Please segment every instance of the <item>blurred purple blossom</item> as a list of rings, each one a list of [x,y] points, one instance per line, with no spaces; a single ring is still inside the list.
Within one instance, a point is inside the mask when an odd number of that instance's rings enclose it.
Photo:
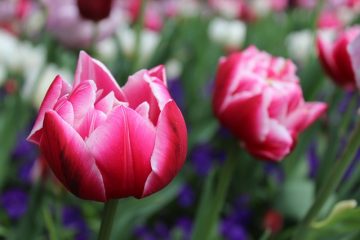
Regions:
[[[239,224],[231,220],[227,219],[223,219],[220,225],[220,232],[223,237],[228,240],[244,240],[248,239],[247,234],[244,228]]]
[[[63,226],[74,231],[75,237],[74,239],[79,240],[86,240],[90,238],[90,230],[85,222],[80,210],[78,208],[71,206],[65,206],[62,211],[62,222]]]
[[[201,176],[206,176],[216,162],[222,162],[224,159],[225,155],[223,152],[215,150],[210,144],[200,144],[196,146],[195,146],[190,155],[191,162],[197,174]]]
[[[136,239],[143,240],[157,240],[156,236],[152,233],[150,229],[149,229],[145,226],[144,225],[140,225],[134,229],[134,237],[135,235]]]
[[[174,100],[181,110],[183,111],[185,107],[185,103],[184,90],[181,82],[180,79],[174,79],[170,81],[168,81],[168,88],[171,95]]]
[[[0,204],[5,210],[10,219],[15,220],[16,220],[22,217],[25,213],[27,209],[28,203],[28,195],[23,190],[16,188],[12,189],[10,189],[1,194],[0,199]]]
[[[313,179],[316,175],[318,170],[319,164],[319,158],[317,152],[317,146],[316,142],[312,142],[310,145],[307,153],[307,157],[309,169],[309,177]]]
[[[181,229],[183,233],[183,240],[190,240],[191,238],[192,228],[192,224],[193,224],[191,219],[186,217],[180,217],[176,222],[176,224],[177,228]]]
[[[165,223],[161,222],[157,222],[154,227],[154,232],[156,235],[158,240],[159,239],[170,240],[170,231],[168,227]]]
[[[354,96],[354,92],[346,92],[345,95],[340,102],[338,106],[338,110],[340,113],[344,113],[348,110],[346,109],[348,108],[352,98]]]
[[[177,201],[180,206],[184,208],[186,208],[192,206],[195,200],[195,195],[193,191],[193,190],[190,185],[183,185],[178,194],[178,198]]]
[[[264,169],[266,173],[270,176],[274,178],[277,183],[282,183],[284,181],[285,177],[284,171],[280,165],[276,163],[265,162]]]

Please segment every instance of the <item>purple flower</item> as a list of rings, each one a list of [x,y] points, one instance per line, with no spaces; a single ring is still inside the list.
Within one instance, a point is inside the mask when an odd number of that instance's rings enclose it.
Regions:
[[[136,239],[147,240],[155,240],[159,239],[146,227],[147,226],[141,225],[134,229],[134,234],[136,238]]]
[[[309,176],[310,178],[314,178],[315,177],[318,170],[319,164],[319,158],[317,154],[317,144],[314,142],[310,144],[307,154],[308,158],[307,156],[309,167]]]
[[[248,239],[247,236],[247,234],[243,227],[239,224],[238,224],[231,220],[223,219],[220,226],[220,232],[223,237],[228,240],[244,240]]]
[[[173,79],[175,80],[168,81],[168,88],[171,95],[181,110],[184,110],[185,106],[185,100],[183,87],[181,83],[180,79]]]
[[[33,144],[32,144],[26,140],[26,136],[22,134],[20,135],[19,135],[17,143],[15,147],[12,152],[13,157],[18,158],[25,158],[27,159],[32,158],[32,159],[36,158],[35,154],[36,152],[34,147]]]
[[[215,161],[222,162],[225,156],[224,152],[217,151],[209,144],[200,144],[196,146],[195,146],[192,152],[191,153],[191,160],[197,174],[201,176],[206,176],[211,169]]]
[[[233,204],[233,209],[228,216],[228,219],[232,220],[232,221],[242,225],[246,225],[250,222],[251,214],[250,205],[249,207],[250,201],[250,197],[247,195],[242,195],[238,197],[237,197],[234,203]]]
[[[192,220],[186,217],[180,217],[176,222],[176,224],[177,228],[181,229],[183,233],[183,240],[189,240],[191,239],[192,229]]]
[[[264,166],[265,172],[270,176],[274,178],[277,182],[278,183],[282,183],[284,181],[285,175],[283,170],[281,166],[281,165],[275,163],[267,162],[266,162]]]
[[[63,208],[62,213],[62,222],[63,226],[74,231],[75,237],[74,239],[79,240],[85,240],[90,238],[90,231],[82,216],[82,215],[79,209],[75,207],[69,206],[67,206]]]
[[[24,191],[20,189],[14,188],[15,189],[10,189],[4,192],[0,197],[0,203],[1,205],[5,210],[10,219],[15,220],[16,220],[23,216],[27,209],[28,205],[28,196]]]
[[[178,201],[177,201],[180,206],[184,208],[190,207],[194,202],[195,198],[195,195],[191,187],[192,186],[187,185],[183,185],[179,192],[178,197]]]
[[[33,182],[32,175],[33,168],[35,164],[35,160],[33,161],[28,161],[22,164],[19,169],[18,171],[18,175],[20,180],[25,183],[31,184]]]
[[[168,239],[170,240],[170,232],[167,226],[162,222],[157,222],[154,227],[154,232],[158,238],[156,239]]]

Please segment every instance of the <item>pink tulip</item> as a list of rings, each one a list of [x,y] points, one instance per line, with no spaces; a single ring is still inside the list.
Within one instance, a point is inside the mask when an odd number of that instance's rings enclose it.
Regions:
[[[107,68],[98,61],[81,51],[73,86],[71,86],[59,76],[54,79],[41,105],[37,119],[28,139],[39,145],[42,153],[48,164],[58,179],[67,189],[80,198],[100,201],[131,196],[142,198],[160,190],[164,187],[176,176],[183,164],[186,156],[187,146],[187,135],[185,123],[182,114],[167,90],[164,66],[159,66],[149,70],[142,70],[129,77],[127,84],[120,89]]]
[[[96,22],[83,17],[81,13],[85,11],[78,8],[76,0],[44,0],[44,3],[47,9],[47,22],[46,20],[47,29],[55,38],[68,47],[77,48],[85,48],[89,47],[93,44],[109,37],[114,33],[122,22],[124,22],[124,11],[116,0],[111,7],[111,11],[107,17]]]
[[[352,65],[352,68],[355,69],[355,77],[357,86],[360,87],[360,35],[353,40],[349,46],[349,52]]]
[[[265,52],[260,52],[256,47],[252,46],[241,52],[234,53],[227,57],[220,60],[216,78],[215,89],[213,97],[213,109],[215,114],[223,125],[227,128],[237,137],[248,152],[257,157],[268,160],[279,161],[289,154],[296,144],[296,140],[298,135],[321,115],[326,109],[326,104],[320,103],[306,103],[303,98],[302,92],[298,78],[295,74],[296,68],[294,64],[289,60],[277,57],[273,57]]]
[[[338,32],[337,36],[333,39],[325,32],[320,32],[317,37],[317,46],[319,58],[325,70],[334,81],[340,86],[348,90],[354,89],[356,85],[355,78],[354,70],[352,67],[348,48],[352,41],[359,35],[360,31],[360,26],[355,26],[343,31]]]

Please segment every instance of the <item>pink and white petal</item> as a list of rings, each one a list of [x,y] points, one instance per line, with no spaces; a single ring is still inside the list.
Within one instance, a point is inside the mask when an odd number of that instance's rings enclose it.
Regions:
[[[285,124],[289,131],[296,135],[303,131],[305,129],[323,114],[324,114],[328,106],[324,103],[319,103],[313,102],[311,103],[305,103],[295,111],[290,114],[287,119]]]
[[[73,105],[74,113],[74,125],[76,129],[81,123],[83,119],[86,115],[88,111],[92,110],[95,102],[96,96],[96,86],[94,82],[95,81],[90,80],[88,81],[83,81],[74,88],[68,99],[69,102]]]
[[[44,128],[40,146],[42,153],[48,164],[56,176],[65,186],[68,190],[80,198],[99,201],[105,201],[105,191],[101,174],[97,167],[94,159],[89,152],[85,143],[78,133],[55,112],[51,110],[45,114],[44,121]]]
[[[98,166],[103,176],[106,190],[106,194],[107,199],[127,197],[132,196],[141,197],[146,179],[151,171],[150,159],[154,148],[155,140],[155,130],[151,123],[142,117],[133,110],[122,105],[113,109],[105,122],[94,131],[86,141],[88,147],[95,158]]]
[[[83,139],[87,139],[95,129],[105,122],[107,117],[106,114],[101,111],[94,109],[92,109],[87,112],[87,113],[81,124],[76,130]]]
[[[145,101],[149,103],[152,95],[149,83],[151,79],[146,70],[141,70],[130,76],[129,77],[127,82],[122,88],[131,108],[134,109],[143,102]]]
[[[159,65],[149,70],[148,71],[149,75],[152,77],[154,77],[158,79],[162,82],[163,82],[166,87],[167,83],[166,72],[164,65]]]
[[[145,70],[141,70],[134,74],[135,75],[130,76],[126,84],[123,88],[123,90],[128,100],[129,105],[132,109],[136,109],[138,106],[144,102],[148,102],[150,109],[149,116],[153,124],[156,125],[160,111],[159,104],[153,92],[151,85],[152,80],[147,71]]]
[[[109,111],[110,112],[114,105],[115,101],[116,100],[113,92],[110,92],[110,93],[101,99],[97,102],[95,103],[95,107],[96,109],[101,111],[105,113],[106,115]]]
[[[328,39],[329,37],[329,33],[327,32],[323,32],[321,31],[318,35],[316,39],[316,44],[319,57],[320,60],[325,69],[331,76],[336,81],[338,80],[337,79],[341,78],[341,76],[337,67],[336,64],[333,54],[334,46],[330,39]]]
[[[229,91],[231,83],[233,79],[237,73],[240,66],[242,55],[242,53],[238,52],[240,53],[234,53],[229,56],[230,57],[220,59],[219,66],[216,75],[214,90],[213,101],[213,105],[214,111],[215,113],[221,111],[219,110],[223,108],[222,106],[224,103],[225,98],[227,95]]]
[[[54,108],[54,109],[58,114],[60,116],[69,124],[72,126],[73,126],[74,122],[74,112],[73,105],[68,101],[66,96],[64,96],[58,101]]]
[[[170,101],[165,106],[159,117],[159,119],[156,131],[156,136],[154,152],[151,158],[151,165],[152,171],[146,182],[142,197],[144,197],[158,191],[167,185],[177,175],[184,163],[187,151],[187,131],[184,119],[179,109],[174,101]]]
[[[165,105],[172,99],[167,88],[162,81],[158,80],[159,79],[155,79],[151,82],[150,83],[150,87],[153,95],[157,101],[158,106],[160,110],[161,111],[162,111]]]
[[[247,97],[244,95],[238,98],[234,98],[222,112],[218,116],[219,119],[225,127],[231,130],[231,132],[241,140],[247,142],[260,142],[264,141],[269,131],[270,127],[269,125],[270,121],[268,113],[268,107],[270,103],[269,96],[265,93],[259,93],[256,95],[250,95]]]
[[[360,34],[357,38],[352,41],[348,47],[348,51],[350,56],[352,67],[353,71],[354,70],[357,87],[360,88]]]
[[[252,154],[257,157],[261,158],[265,160],[279,161],[283,159],[287,155],[292,151],[293,145],[295,142],[287,129],[276,121],[271,119],[269,123],[270,131],[266,137],[265,141],[257,143],[249,143],[249,144],[245,142],[245,148]]]
[[[71,90],[71,86],[59,76],[56,76],[49,88],[40,107],[38,115],[32,130],[31,131],[27,139],[27,140],[32,142],[36,144],[39,144],[42,133],[43,122],[45,113],[49,110],[54,108],[55,105],[59,98],[67,93]]]
[[[88,54],[81,50],[80,54],[75,75],[74,86],[75,87],[84,81],[90,80],[94,80],[98,89],[103,89],[104,91],[102,96],[105,96],[112,91],[114,92],[116,98],[121,101],[126,101],[126,97],[108,69],[102,63],[95,59],[91,58]]]
[[[148,103],[146,102],[144,102],[139,105],[138,106],[135,110],[138,114],[140,114],[143,118],[148,119],[149,119],[149,113],[150,107]]]

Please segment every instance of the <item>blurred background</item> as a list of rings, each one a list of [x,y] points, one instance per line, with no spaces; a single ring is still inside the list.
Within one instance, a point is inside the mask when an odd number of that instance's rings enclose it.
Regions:
[[[355,121],[360,100],[356,91],[343,88],[335,84],[323,69],[318,57],[316,41],[318,34],[332,35],[336,32],[359,23],[360,1],[354,0],[208,0],[152,0],[142,1],[112,0],[108,6],[79,0],[0,0],[0,239],[95,239],[100,225],[102,204],[96,202],[80,200],[66,191],[41,161],[37,147],[26,140],[48,87],[58,73],[70,83],[73,79],[79,51],[83,50],[106,65],[121,86],[127,81],[128,76],[143,68],[150,68],[160,64],[165,64],[169,91],[181,109],[187,123],[189,142],[187,160],[181,172],[173,182],[163,190],[140,201],[132,198],[121,199],[115,219],[112,239],[190,239],[201,205],[202,209],[211,208],[209,191],[216,181],[216,174],[226,158],[226,146],[234,140],[230,133],[220,125],[212,113],[211,100],[217,66],[221,57],[253,45],[274,55],[292,59],[296,65],[306,101],[325,101],[329,106],[327,114],[300,136],[297,147],[284,161],[277,163],[256,160],[239,147],[241,153],[219,222],[216,228],[216,239],[233,240],[258,239],[270,229],[270,239],[288,239],[297,223],[304,217],[326,175],[346,145]],[[321,227],[312,229],[311,239],[360,239],[358,211],[351,216],[333,220]],[[360,199],[360,151],[342,181],[341,187],[330,198],[321,212],[325,218],[336,202],[346,199]]]

